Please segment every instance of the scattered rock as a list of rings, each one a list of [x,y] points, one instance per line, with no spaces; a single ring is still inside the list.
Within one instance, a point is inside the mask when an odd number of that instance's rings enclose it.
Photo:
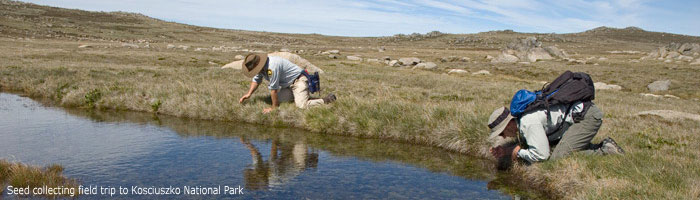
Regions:
[[[237,55],[233,58],[236,60],[241,60],[245,58],[243,55]]]
[[[467,62],[471,61],[471,58],[467,57],[463,57],[459,60],[462,62]]]
[[[384,60],[389,61],[392,59],[388,56],[385,56],[381,59]]]
[[[388,65],[392,67],[396,67],[399,66],[399,61],[397,60],[393,60],[389,61]]]
[[[182,45],[180,45],[177,47],[183,50],[187,50],[191,47],[190,46]]]
[[[674,52],[669,52],[665,58],[670,59],[676,58],[681,55],[680,53],[673,51]]]
[[[662,95],[658,95],[647,93],[640,93],[641,96],[646,97],[662,98],[664,97]]]
[[[601,82],[598,82],[594,83],[594,88],[597,90],[621,90],[622,88],[621,86],[612,84],[608,84]]]
[[[641,60],[634,59],[629,61],[631,63],[639,63],[640,61]]]
[[[77,48],[92,48],[93,46],[92,45],[84,44],[82,45],[81,45]]]
[[[693,60],[693,57],[689,56],[681,55],[676,58],[676,59],[684,61],[689,62]]]
[[[138,49],[139,47],[139,45],[135,44],[124,43],[123,42],[122,47],[133,48]]]
[[[696,121],[700,121],[700,115],[696,114],[682,112],[678,111],[668,110],[648,110],[650,111],[645,111],[637,113],[637,116],[652,115],[661,117],[667,120],[680,120],[687,119]]]
[[[340,54],[340,51],[338,50],[330,50],[326,52],[329,52],[327,53],[334,54]]]
[[[282,48],[281,50],[280,48],[280,52],[292,52],[290,50],[286,48]]]
[[[212,61],[207,62],[211,65],[218,65],[218,64]]]
[[[528,62],[518,62],[518,64],[524,65],[528,65],[532,63]]]
[[[669,60],[665,60],[664,63],[671,63],[673,61]]]
[[[235,61],[227,64],[221,67],[223,69],[228,69],[228,68],[237,70],[241,70],[242,66],[243,60],[237,60],[239,61]]]
[[[514,63],[519,61],[518,57],[515,56],[510,54],[502,53],[497,58],[493,59],[491,59],[491,63]]]
[[[385,52],[386,48],[385,50],[385,47],[381,46],[383,47],[377,47],[378,52]]]
[[[662,58],[671,59],[679,57],[680,55],[689,56],[697,56],[698,53],[700,53],[700,44],[696,43],[686,43],[682,44],[676,43],[671,43],[671,44],[661,47],[649,53],[641,59],[653,59]]]
[[[175,47],[175,45],[171,44],[169,44],[165,47],[168,49],[174,49]]]
[[[601,57],[597,60],[602,61],[607,61],[608,59],[609,58]]]
[[[348,56],[346,57],[348,60],[357,61],[361,61],[362,59],[361,57],[355,56]]]
[[[461,69],[452,69],[448,71],[448,74],[464,74],[469,73],[465,70]]]
[[[432,62],[426,62],[424,63],[420,63],[416,64],[414,68],[412,69],[417,69],[415,68],[422,69],[435,69],[437,66],[438,65]]]
[[[207,48],[197,48],[193,51],[202,51],[207,50]]]
[[[416,65],[422,61],[418,58],[414,57],[404,57],[406,58],[401,58],[398,60],[400,65],[407,66],[412,66]]]
[[[539,60],[550,60],[556,57],[565,59],[569,56],[565,52],[553,46],[546,47],[542,48],[540,40],[539,42],[536,37],[529,37],[522,39],[509,43],[499,56],[498,60],[494,63],[513,63],[518,61],[524,61],[535,62]],[[519,60],[513,61],[513,56]],[[503,56],[508,55],[510,56]]]
[[[495,58],[494,57],[490,55],[486,55],[485,58],[487,60],[491,61]]]
[[[674,95],[666,94],[663,96],[667,98],[679,99],[681,98]]]
[[[332,54],[327,55],[330,57],[328,58],[334,59],[338,59],[338,55]]]
[[[485,70],[482,70],[472,73],[472,75],[491,75],[489,71]]]
[[[569,58],[567,59],[566,59],[569,63],[574,64],[587,64],[587,61],[583,60],[580,60]]]
[[[547,51],[542,48],[532,48],[534,49],[530,49],[527,54],[527,58],[529,61],[530,62],[536,62],[542,60],[552,60],[553,58]]]
[[[543,48],[552,56],[564,59],[564,58],[568,58],[568,56],[565,52],[554,46],[550,46]]]
[[[671,82],[670,80],[658,80],[660,81],[655,81],[650,84],[647,86],[649,90],[649,91],[654,92],[666,91],[669,89]]]

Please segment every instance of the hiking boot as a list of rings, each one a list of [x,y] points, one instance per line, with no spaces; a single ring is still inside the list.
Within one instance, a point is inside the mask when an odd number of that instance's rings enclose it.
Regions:
[[[612,138],[608,137],[602,141],[601,144],[601,151],[605,153],[606,154],[622,154],[626,153],[624,151]]]
[[[334,102],[337,98],[334,94],[330,93],[332,94],[329,94],[325,97],[323,99],[324,103],[327,104]]]

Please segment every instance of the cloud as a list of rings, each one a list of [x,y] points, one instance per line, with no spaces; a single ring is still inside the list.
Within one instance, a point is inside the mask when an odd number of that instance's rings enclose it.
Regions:
[[[305,33],[315,33],[350,36],[370,36],[391,35],[399,33],[426,32],[434,30],[457,33],[470,33],[500,29],[511,29],[523,32],[578,32],[601,26],[619,27],[636,26],[651,30],[696,35],[700,35],[700,28],[695,19],[700,18],[700,2],[693,1],[607,0],[540,0],[534,1],[512,0],[409,0],[405,1],[393,0],[321,0],[301,1],[279,0],[256,1],[252,0],[223,1],[215,0],[133,0],[111,1],[76,0],[28,0],[40,4],[97,11],[117,11],[138,12],[157,18],[197,25],[236,29],[278,32]]]

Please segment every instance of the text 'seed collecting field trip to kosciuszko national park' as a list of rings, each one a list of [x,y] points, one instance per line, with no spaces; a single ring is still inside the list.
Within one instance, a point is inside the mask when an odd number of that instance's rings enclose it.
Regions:
[[[325,0],[280,1],[222,0],[178,1],[152,0],[0,0],[0,199],[700,199],[700,1],[600,0],[555,1],[551,0]]]

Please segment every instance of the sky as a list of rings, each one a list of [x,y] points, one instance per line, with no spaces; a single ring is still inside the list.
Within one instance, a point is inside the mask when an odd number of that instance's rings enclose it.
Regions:
[[[607,1],[597,0],[411,0],[355,0],[231,0],[227,1],[219,0],[22,0],[36,4],[93,11],[116,11],[135,12],[163,20],[194,25],[219,28],[288,33],[315,33],[327,35],[350,36],[388,36],[396,34],[425,33],[436,30],[447,33],[474,33],[495,30],[511,29],[518,32],[561,33],[580,32],[601,26],[622,28],[630,26],[635,26],[646,30],[700,36],[700,0],[611,0]]]

